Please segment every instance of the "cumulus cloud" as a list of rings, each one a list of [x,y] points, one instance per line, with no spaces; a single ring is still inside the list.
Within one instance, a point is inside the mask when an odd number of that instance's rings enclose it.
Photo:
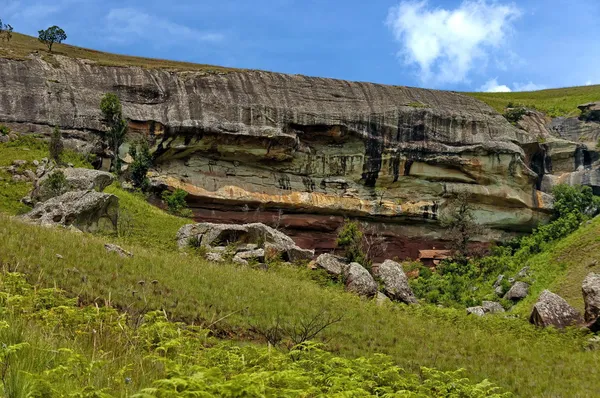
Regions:
[[[492,50],[502,47],[515,19],[520,16],[520,10],[513,4],[488,3],[484,0],[465,0],[458,8],[450,10],[430,7],[427,1],[403,1],[397,6],[390,9],[387,21],[387,25],[402,48],[398,54],[405,63],[418,66],[422,81],[436,81],[440,83],[455,83],[465,81],[476,61],[485,63]]]
[[[522,92],[527,91],[536,91],[543,90],[549,87],[540,84],[536,84],[530,81],[529,83],[514,83],[513,88],[514,86],[514,91]]]
[[[480,87],[479,91],[484,92],[496,93],[499,92],[512,92],[512,90],[506,85],[500,85],[497,80],[496,78],[495,78],[488,81],[482,86]]]
[[[106,17],[110,32],[110,39],[117,42],[126,43],[132,42],[141,39],[147,39],[152,35],[152,41],[156,44],[175,44],[183,42],[189,44],[196,42],[217,42],[223,40],[224,36],[220,33],[208,32],[204,32],[179,24],[170,21],[166,19],[150,15],[134,8],[119,8],[110,10]]]

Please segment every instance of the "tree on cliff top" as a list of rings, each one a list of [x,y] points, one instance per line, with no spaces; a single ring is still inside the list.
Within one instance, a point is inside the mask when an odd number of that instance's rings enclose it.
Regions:
[[[0,21],[0,40],[3,40],[10,41],[12,37],[13,27],[9,24],[3,24],[1,18]]]
[[[39,41],[45,44],[50,52],[52,51],[52,47],[54,43],[61,43],[68,38],[64,30],[57,26],[53,26],[45,30],[38,31],[39,35]]]
[[[103,96],[100,104],[100,108],[104,118],[108,126],[108,130],[106,133],[107,143],[112,151],[113,153],[113,171],[118,173],[120,169],[119,147],[122,145],[128,130],[127,123],[123,118],[122,111],[122,105],[117,95],[112,93],[108,93]]]

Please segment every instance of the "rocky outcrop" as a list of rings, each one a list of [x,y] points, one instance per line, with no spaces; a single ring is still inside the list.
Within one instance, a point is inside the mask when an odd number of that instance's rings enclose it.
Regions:
[[[22,217],[26,221],[47,226],[57,226],[68,227],[72,226],[84,232],[113,232],[117,229],[118,209],[118,198],[113,195],[91,191],[77,191],[73,192],[68,192],[62,195],[37,204],[32,211]]]
[[[600,331],[600,274],[590,273],[585,279],[582,285],[582,289],[585,306],[585,320],[593,331]]]
[[[314,267],[318,269],[322,269],[335,278],[339,278],[342,274],[344,269],[347,265],[347,261],[345,258],[333,255],[328,253],[324,253],[317,258],[314,263]]]
[[[99,133],[105,129],[98,107],[102,94],[112,91],[121,97],[132,135],[144,136],[151,142],[156,164],[152,179],[155,188],[185,188],[196,218],[213,222],[249,223],[254,221],[276,224],[303,246],[325,250],[333,248],[336,230],[347,216],[359,218],[377,230],[388,241],[388,256],[416,257],[419,249],[445,246],[437,220],[447,211],[448,196],[461,190],[471,192],[477,220],[493,230],[491,235],[480,239],[501,238],[507,232],[528,230],[547,217],[549,197],[536,190],[539,176],[532,172],[525,144],[537,145],[537,138],[512,126],[492,108],[472,98],[455,93],[254,71],[233,71],[225,73],[187,72],[103,66],[54,54],[51,65],[35,54],[25,61],[0,59],[0,82],[4,95],[0,99],[0,121],[16,129],[48,133],[53,125],[58,123],[72,147],[97,152]]]
[[[178,244],[180,248],[191,246],[203,246],[209,248],[220,246],[234,245],[238,247],[253,244],[252,255],[247,258],[263,257],[267,254],[271,256],[281,256],[283,260],[292,262],[312,259],[315,251],[303,249],[297,246],[292,239],[280,232],[263,224],[258,223],[241,225],[215,224],[208,223],[184,225],[178,232],[177,237]],[[235,251],[240,263],[247,260],[245,256],[239,253],[249,252],[245,249]]]
[[[537,326],[544,327],[553,326],[559,328],[563,328],[580,324],[583,320],[580,313],[572,307],[561,297],[547,290],[543,291],[533,309],[529,319],[531,323]]]
[[[378,286],[376,282],[369,272],[361,265],[357,263],[350,263],[344,267],[342,275],[345,282],[346,290],[365,297],[374,297],[378,291]]]
[[[34,203],[45,201],[57,195],[57,191],[49,187],[48,180],[53,173],[63,173],[65,179],[65,183],[61,193],[72,191],[78,191],[93,190],[101,192],[107,187],[115,181],[114,175],[110,173],[96,170],[81,168],[54,168],[49,170],[36,181],[34,189],[31,194],[31,198]]]
[[[521,281],[516,281],[512,286],[509,291],[505,294],[504,298],[508,300],[517,301],[524,299],[528,295],[529,291],[529,284]]]
[[[377,269],[377,275],[381,280],[383,282],[384,292],[387,296],[393,300],[399,301],[408,304],[416,304],[417,300],[412,290],[409,285],[408,280],[400,264],[391,260],[385,260]]]

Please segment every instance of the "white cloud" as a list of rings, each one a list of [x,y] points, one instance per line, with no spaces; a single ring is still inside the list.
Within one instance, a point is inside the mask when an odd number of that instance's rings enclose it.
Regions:
[[[512,90],[507,86],[498,84],[498,82],[496,78],[495,78],[488,81],[482,86],[479,89],[479,91],[484,92],[496,93],[499,92],[511,92]]]
[[[543,85],[536,84],[530,81],[529,83],[515,83],[513,84],[514,90],[518,92],[535,91],[543,90],[548,88],[547,86]]]
[[[475,61],[486,63],[492,49],[500,48],[504,43],[513,21],[520,16],[520,12],[514,4],[502,5],[494,2],[489,4],[484,0],[465,0],[458,8],[451,10],[439,8],[430,8],[426,0],[416,1],[403,1],[389,11],[387,24],[402,47],[399,53],[405,63],[419,66],[422,81],[434,80],[440,83],[453,83],[465,81],[469,72],[474,68]]]
[[[194,42],[217,42],[223,40],[224,36],[220,33],[208,32],[203,32],[180,24],[174,23],[166,19],[150,15],[133,8],[120,8],[110,10],[106,18],[109,26],[111,40],[123,43],[127,43],[143,39],[147,39],[152,35],[152,41],[156,44],[175,44],[179,43],[190,44]]]

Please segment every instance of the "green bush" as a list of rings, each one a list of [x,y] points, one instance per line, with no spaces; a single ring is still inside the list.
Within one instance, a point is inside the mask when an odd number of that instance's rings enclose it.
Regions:
[[[523,107],[518,107],[516,108],[510,108],[505,111],[503,115],[511,124],[515,124],[523,118],[523,117],[527,112],[527,110]]]
[[[52,133],[49,145],[49,155],[50,159],[54,160],[58,164],[60,165],[64,149],[64,145],[62,139],[62,135],[60,129],[56,125]]]
[[[67,185],[67,181],[64,173],[60,170],[58,170],[49,175],[48,179],[43,183],[50,193],[51,192],[53,196],[59,196],[66,192]]]
[[[142,191],[146,191],[148,188],[150,183],[147,177],[147,173],[152,165],[152,156],[147,142],[143,141],[140,146],[139,149],[134,146],[131,147],[130,154],[134,160],[130,166],[131,174],[131,179],[135,187],[142,189]]]
[[[167,206],[168,211],[172,214],[177,215],[183,217],[190,217],[192,214],[191,210],[188,208],[187,203],[185,199],[188,194],[185,190],[177,189],[173,192],[167,191],[163,192],[162,197]]]
[[[7,126],[3,125],[0,125],[0,135],[6,136],[6,135],[10,134],[11,130]]]
[[[368,268],[373,264],[367,257],[362,247],[364,234],[357,222],[346,220],[342,228],[338,234],[337,245],[344,250],[345,256],[349,261],[358,263]]]

